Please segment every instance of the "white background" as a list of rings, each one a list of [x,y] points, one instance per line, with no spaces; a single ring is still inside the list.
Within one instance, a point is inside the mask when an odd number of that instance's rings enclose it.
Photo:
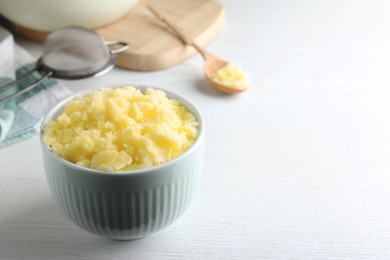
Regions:
[[[157,72],[135,72],[117,69],[101,77],[64,83],[74,92],[106,85],[133,83],[150,85],[173,91],[191,100],[202,111],[206,121],[207,133],[206,163],[199,193],[188,211],[174,224],[162,231],[145,239],[129,242],[112,241],[89,234],[71,223],[54,203],[46,183],[38,137],[23,142],[0,151],[0,259],[347,259],[390,259],[390,110],[390,2],[377,0],[344,1],[276,0],[243,1],[223,0],[227,18],[219,36],[208,46],[208,50],[243,67],[251,76],[252,84],[248,92],[233,96],[222,95],[211,88],[203,78],[203,60],[197,55],[172,68]],[[22,39],[17,40],[36,57],[40,56],[41,45]]]

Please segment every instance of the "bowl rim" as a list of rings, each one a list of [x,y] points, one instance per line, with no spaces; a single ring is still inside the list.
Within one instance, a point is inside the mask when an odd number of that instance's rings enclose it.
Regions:
[[[171,91],[156,87],[147,85],[133,84],[117,84],[113,85],[108,85],[77,92],[64,99],[49,110],[43,118],[41,122],[39,131],[41,147],[55,160],[75,170],[83,171],[83,174],[88,174],[110,176],[124,176],[144,174],[150,172],[154,172],[167,167],[186,157],[191,153],[204,137],[205,127],[204,119],[198,108],[191,102],[187,99]],[[59,112],[71,101],[76,97],[83,96],[95,90],[105,88],[121,88],[123,87],[133,87],[143,92],[148,88],[165,92],[167,97],[170,99],[176,99],[190,111],[195,117],[199,123],[198,130],[198,134],[192,145],[184,152],[175,158],[171,160],[161,164],[149,167],[124,171],[113,171],[107,172],[81,166],[71,162],[63,158],[55,153],[50,146],[43,141],[44,130],[48,123],[51,122],[54,117],[59,115]]]

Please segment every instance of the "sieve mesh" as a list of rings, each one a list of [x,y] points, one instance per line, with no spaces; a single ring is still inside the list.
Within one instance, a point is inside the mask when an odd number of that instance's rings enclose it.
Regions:
[[[70,77],[81,75],[90,74],[99,70],[110,62],[111,57],[110,52],[103,39],[99,34],[87,29],[79,27],[65,27],[67,28],[60,29],[50,34],[45,41],[43,48],[43,54],[41,58],[42,65],[56,73],[64,74]]]

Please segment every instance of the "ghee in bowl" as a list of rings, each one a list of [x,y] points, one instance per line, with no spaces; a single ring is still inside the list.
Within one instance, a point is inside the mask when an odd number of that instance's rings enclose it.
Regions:
[[[46,126],[43,140],[48,145],[60,156],[73,163],[82,166],[108,172],[130,170],[155,166],[174,159],[188,149],[195,140],[198,130],[198,123],[194,115],[176,99],[169,99],[163,91],[148,88],[142,93],[139,89],[129,86],[118,88],[103,88],[92,91],[83,96],[77,97],[68,104],[57,118]]]
[[[82,228],[92,233],[113,239],[130,240],[145,237],[167,227],[183,214],[194,198],[201,174],[204,158],[204,122],[200,113],[189,101],[171,92],[139,86],[104,88],[78,94],[63,101],[51,110],[43,119],[40,135],[44,166],[49,186],[53,196],[70,220]]]

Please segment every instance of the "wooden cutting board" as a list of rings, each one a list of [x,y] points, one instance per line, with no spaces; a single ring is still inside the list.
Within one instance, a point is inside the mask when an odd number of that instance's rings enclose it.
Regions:
[[[181,28],[200,45],[203,46],[210,42],[218,33],[222,25],[224,18],[224,11],[222,5],[215,0],[140,0],[136,7],[120,20],[95,30],[107,40],[117,40],[124,41],[130,44],[130,48],[125,52],[117,56],[117,65],[131,70],[150,71],[165,69],[177,64],[184,60],[195,53],[194,48],[185,45],[163,24],[155,18],[151,12],[145,7],[150,4],[158,8]],[[16,28],[20,33],[28,37],[42,42],[48,33],[36,32],[23,28]]]

